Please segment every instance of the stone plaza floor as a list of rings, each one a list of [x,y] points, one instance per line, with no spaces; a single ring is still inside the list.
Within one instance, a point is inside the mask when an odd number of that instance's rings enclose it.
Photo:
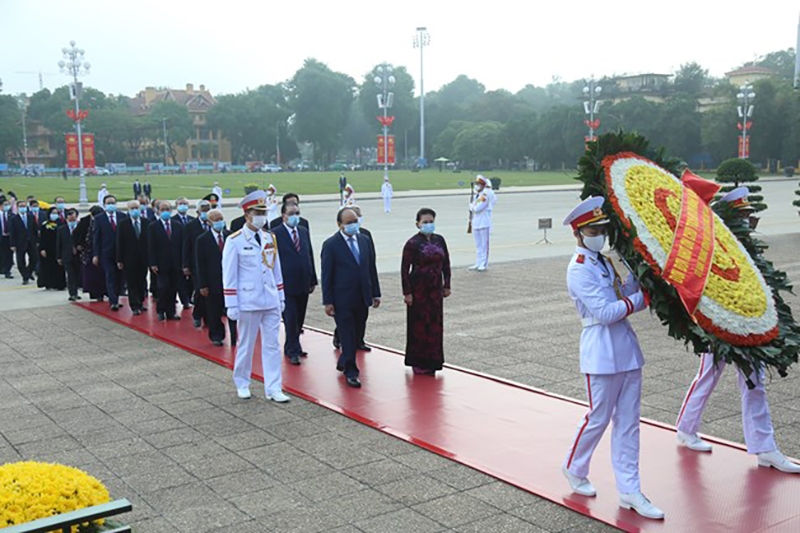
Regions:
[[[280,407],[257,396],[246,402],[236,399],[230,371],[73,306],[59,305],[0,312],[0,463],[25,459],[60,462],[81,468],[102,480],[115,498],[131,499],[135,511],[125,516],[137,533],[186,531],[247,532],[590,532],[614,529],[298,398]],[[485,273],[454,270],[452,297],[446,301],[445,348],[448,362],[585,400],[577,353],[580,325],[565,290],[566,256],[495,264]],[[646,312],[632,318],[646,357],[642,415],[671,425],[698,366],[697,358],[667,336],[665,328]],[[800,457],[800,382],[795,368],[786,379],[776,378],[767,385],[778,443],[787,455]],[[403,350],[405,319],[398,273],[382,273],[383,305],[370,313],[367,340]],[[728,371],[706,408],[703,432],[737,442],[743,442],[735,372]],[[771,236],[769,258],[800,281],[799,234]],[[327,329],[333,326],[314,299],[307,323]],[[789,301],[800,314],[796,297]]]

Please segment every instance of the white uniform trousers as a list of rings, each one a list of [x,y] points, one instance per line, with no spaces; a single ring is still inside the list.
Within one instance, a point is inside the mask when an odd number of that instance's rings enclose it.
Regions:
[[[391,203],[392,199],[389,197],[385,197],[383,200],[385,213],[390,213],[391,211]]]
[[[233,374],[233,380],[237,389],[249,386],[251,380],[253,355],[257,336],[261,332],[261,355],[264,378],[265,394],[272,394],[282,390],[282,378],[281,374],[282,360],[279,338],[281,316],[279,308],[255,311],[240,311],[238,323],[238,342]]]
[[[753,454],[771,452],[777,450],[764,382],[764,370],[757,377],[754,373],[751,378],[755,386],[753,390],[748,389],[745,377],[741,371],[737,369],[738,380],[741,396],[743,430],[748,453]],[[714,356],[711,352],[700,355],[700,368],[687,393],[676,423],[677,429],[687,434],[695,434],[699,431],[702,420],[702,414],[710,396],[719,381],[726,366],[724,360],[714,365]]]
[[[476,245],[476,261],[475,268],[488,268],[489,250],[489,246],[490,228],[481,228],[479,229],[473,229],[473,233]]]
[[[589,410],[579,426],[576,436],[563,465],[574,475],[580,477],[588,477],[591,458],[596,447],[600,441],[609,422],[613,422],[611,440],[612,465],[615,474],[617,490],[621,494],[640,492],[639,462],[640,408],[642,377],[641,369],[613,374],[601,374],[585,375],[589,405]]]

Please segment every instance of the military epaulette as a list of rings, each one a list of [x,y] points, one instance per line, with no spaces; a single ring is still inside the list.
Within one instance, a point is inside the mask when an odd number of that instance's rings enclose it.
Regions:
[[[585,256],[582,254],[578,254],[576,259],[576,263],[583,264],[584,264],[585,260]]]
[[[242,234],[242,230],[237,230],[237,231],[229,235],[228,238],[234,238]]]

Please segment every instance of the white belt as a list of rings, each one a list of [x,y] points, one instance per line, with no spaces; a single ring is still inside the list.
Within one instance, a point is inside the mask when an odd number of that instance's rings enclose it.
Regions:
[[[601,325],[601,322],[597,321],[594,317],[590,316],[589,317],[585,317],[581,318],[581,323],[583,327],[584,328],[588,328],[597,325]]]

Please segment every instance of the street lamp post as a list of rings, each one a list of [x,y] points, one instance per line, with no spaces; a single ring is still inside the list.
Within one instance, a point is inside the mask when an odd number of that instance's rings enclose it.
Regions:
[[[756,96],[751,85],[746,84],[739,87],[740,92],[737,95],[738,104],[737,109],[738,115],[741,120],[737,127],[742,131],[739,145],[739,157],[746,160],[749,156],[748,135],[748,130],[752,125],[751,117],[755,106],[752,102]]]
[[[27,132],[26,123],[26,118],[28,102],[24,97],[19,97],[18,104],[21,111],[22,122],[23,144],[23,156],[25,168],[27,170],[29,165],[28,152]]]
[[[75,124],[77,136],[79,163],[80,187],[80,196],[79,201],[82,206],[88,205],[88,197],[87,193],[84,169],[83,148],[83,143],[81,127],[82,118],[79,101],[82,91],[82,87],[78,80],[78,76],[87,74],[90,68],[90,63],[83,61],[85,51],[76,47],[74,39],[70,43],[70,48],[62,48],[63,59],[58,62],[61,72],[68,75],[72,78],[71,95],[75,104]]]
[[[163,140],[164,148],[164,158],[165,172],[168,165],[168,153],[167,134],[166,123],[167,117],[162,117]]]
[[[281,164],[280,145],[280,139],[279,135],[280,131],[279,127],[280,125],[280,121],[276,121],[276,164],[279,165]]]
[[[584,120],[584,124],[589,128],[589,133],[586,139],[587,143],[596,140],[596,132],[600,125],[600,120],[595,118],[598,113],[601,103],[598,99],[602,89],[592,77],[583,89],[583,94],[586,99],[584,102],[584,111],[588,118]]]
[[[376,68],[376,75],[373,81],[381,88],[381,93],[377,95],[378,106],[383,112],[383,120],[381,120],[383,128],[384,166],[384,178],[388,178],[388,166],[389,162],[388,145],[388,126],[391,122],[388,116],[388,110],[392,107],[394,95],[389,89],[395,84],[395,79],[392,66],[388,65],[384,63]]]
[[[420,158],[419,165],[425,165],[425,129],[424,100],[425,97],[424,86],[423,54],[425,46],[430,46],[430,34],[425,27],[417,27],[413,42],[414,48],[419,48],[420,52]]]

